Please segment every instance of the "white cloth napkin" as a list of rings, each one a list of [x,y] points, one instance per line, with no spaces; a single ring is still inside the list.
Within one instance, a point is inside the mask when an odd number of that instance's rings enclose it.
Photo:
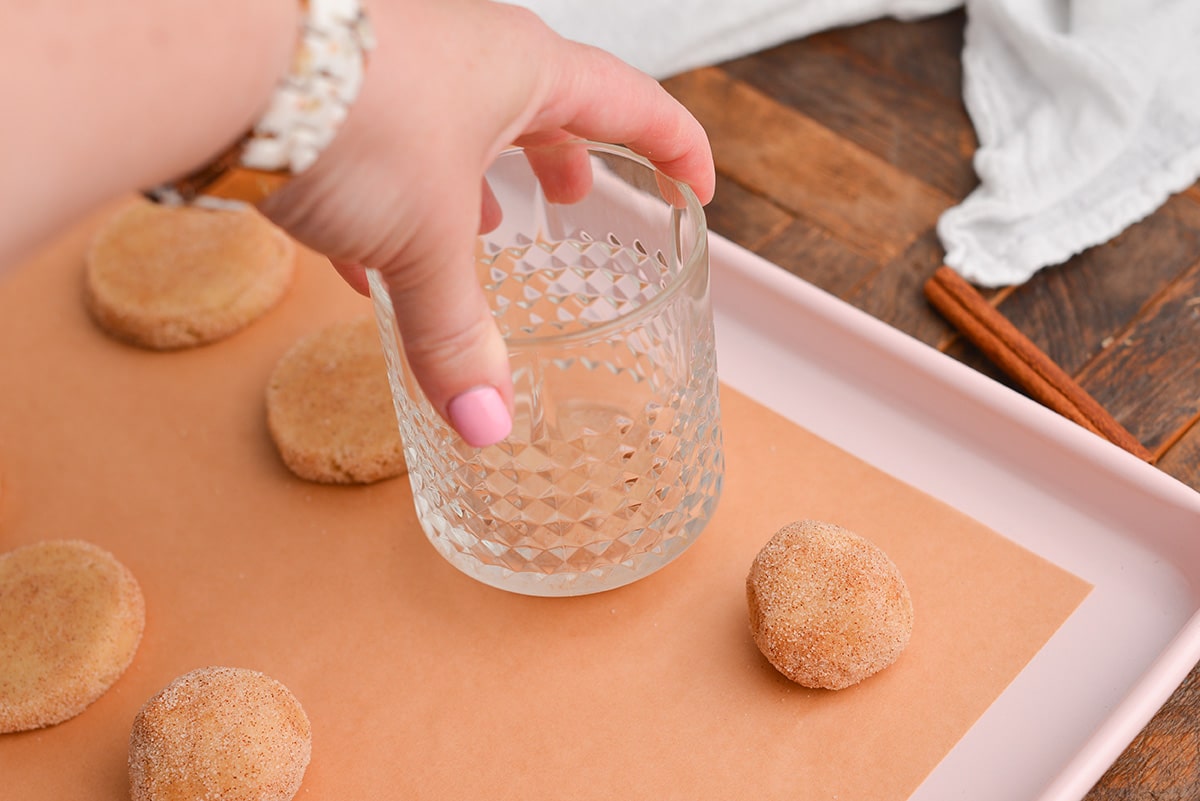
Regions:
[[[992,286],[1021,283],[1040,269],[1110,239],[1160,206],[1170,194],[1185,189],[1200,177],[1200,0],[966,0],[967,26],[963,56],[964,98],[980,143],[974,162],[981,184],[960,204],[945,211],[937,226],[949,264],[975,283]],[[961,0],[520,0],[566,37],[603,47],[658,78],[728,59],[827,28],[889,15],[905,19],[941,12],[962,4]]]

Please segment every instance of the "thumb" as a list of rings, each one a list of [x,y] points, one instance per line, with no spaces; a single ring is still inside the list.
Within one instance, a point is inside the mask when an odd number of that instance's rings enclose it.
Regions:
[[[476,190],[430,199],[420,236],[394,261],[379,268],[388,288],[406,358],[414,376],[434,409],[473,447],[484,447],[506,438],[512,429],[513,387],[506,346],[498,330],[476,274],[474,246],[479,225],[481,194],[477,177],[466,179]],[[463,182],[446,182],[444,186],[464,186]]]

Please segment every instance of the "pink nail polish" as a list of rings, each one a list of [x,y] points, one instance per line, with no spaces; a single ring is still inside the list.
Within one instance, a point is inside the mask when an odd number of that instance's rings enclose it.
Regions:
[[[512,420],[505,403],[496,389],[489,386],[481,386],[465,391],[448,402],[447,413],[451,424],[467,443],[474,447],[485,447],[500,441],[510,434],[512,427]]]

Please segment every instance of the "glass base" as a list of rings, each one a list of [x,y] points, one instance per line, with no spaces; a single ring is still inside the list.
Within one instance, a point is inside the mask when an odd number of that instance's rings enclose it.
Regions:
[[[658,547],[639,554],[623,562],[603,565],[585,572],[560,572],[518,571],[499,565],[485,563],[472,554],[461,551],[445,538],[426,530],[426,535],[437,551],[452,565],[465,574],[489,586],[518,594],[543,597],[565,597],[593,594],[618,588],[644,578],[665,566],[681,555],[698,539],[703,526],[696,526],[694,531],[681,534],[671,538]]]

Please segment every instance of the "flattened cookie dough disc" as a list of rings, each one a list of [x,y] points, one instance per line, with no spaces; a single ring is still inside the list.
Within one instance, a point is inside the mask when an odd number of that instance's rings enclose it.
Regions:
[[[133,575],[110,554],[97,546],[81,541],[49,541],[23,546],[0,556],[0,732],[22,731],[56,724],[77,715],[109,689],[131,663],[144,629],[145,611],[142,593]]]
[[[147,348],[165,350],[201,345],[226,337],[263,315],[281,299],[292,281],[296,247],[285,234],[252,209],[216,210],[165,207],[140,201],[118,212],[96,235],[86,256],[85,300],[92,317],[101,328],[118,339]]]
[[[781,528],[755,558],[747,579],[747,594],[753,639],[771,664],[793,681],[810,688],[842,689],[857,683],[894,663],[909,642],[913,625],[913,609],[909,591],[896,565],[875,544],[837,525],[818,521],[800,521]]]
[[[200,798],[224,801],[288,801],[298,791],[311,755],[311,726],[300,704],[283,684],[259,672],[240,668],[206,667],[181,676],[145,704],[134,720],[129,747],[130,794],[132,801],[195,801]]]
[[[285,464],[299,477],[323,483],[368,483],[400,475],[407,469],[388,383],[383,352],[372,316],[351,322],[336,323],[300,340],[280,359],[270,377],[266,394],[268,428]]]

